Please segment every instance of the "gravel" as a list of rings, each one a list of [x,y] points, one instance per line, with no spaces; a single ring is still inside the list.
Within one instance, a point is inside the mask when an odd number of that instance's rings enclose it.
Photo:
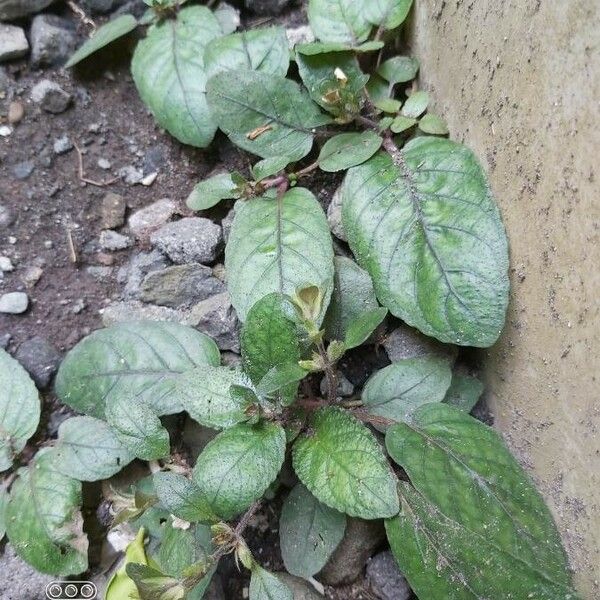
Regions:
[[[101,224],[103,229],[112,229],[120,227],[124,224],[125,219],[126,205],[125,199],[120,195],[109,191],[102,200],[101,209]]]
[[[117,251],[127,249],[133,245],[133,240],[129,237],[112,230],[103,230],[100,235],[99,244],[102,249],[108,251]]]
[[[29,45],[23,29],[16,26],[0,23],[0,62],[5,62],[25,56],[29,50]]]
[[[71,102],[71,96],[66,92],[56,83],[47,79],[43,79],[34,86],[31,91],[31,99],[44,110],[51,113],[58,114],[63,112],[67,109]]]
[[[27,294],[23,292],[9,292],[0,296],[0,313],[13,314],[20,314],[26,311],[29,304],[29,300]]]
[[[73,143],[67,135],[63,135],[55,140],[53,146],[54,154],[61,155],[66,153],[73,149]]]
[[[177,211],[177,206],[171,199],[161,199],[133,213],[129,218],[129,227],[131,231],[135,236],[140,237],[147,235],[167,222]]]

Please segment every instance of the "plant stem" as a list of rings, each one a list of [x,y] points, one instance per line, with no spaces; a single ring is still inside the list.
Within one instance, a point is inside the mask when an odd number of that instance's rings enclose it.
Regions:
[[[328,404],[335,404],[337,397],[337,374],[333,364],[332,364],[322,341],[317,342],[317,348],[324,365],[324,370],[328,387],[327,394]]]

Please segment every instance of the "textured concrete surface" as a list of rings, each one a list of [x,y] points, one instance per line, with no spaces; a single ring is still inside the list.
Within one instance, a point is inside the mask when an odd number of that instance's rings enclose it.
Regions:
[[[484,355],[491,408],[508,444],[535,479],[554,513],[575,573],[575,581],[584,599],[600,598],[600,390],[598,386],[600,355],[600,195],[597,169],[600,163],[600,3],[587,0],[507,0],[501,3],[494,0],[417,0],[409,31],[413,51],[422,61],[421,86],[431,91],[437,110],[447,118],[452,138],[463,140],[477,152],[487,170],[507,228],[511,247],[512,297],[505,331],[499,343]]]

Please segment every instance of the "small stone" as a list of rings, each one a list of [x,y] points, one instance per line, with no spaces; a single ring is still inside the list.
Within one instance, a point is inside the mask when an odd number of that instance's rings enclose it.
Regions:
[[[8,243],[11,245],[15,245],[17,242],[17,238],[14,236],[9,236],[8,239]]]
[[[129,226],[132,233],[138,237],[146,235],[159,227],[165,223],[175,214],[177,209],[176,205],[172,200],[166,199],[161,199],[148,206],[141,209],[132,214],[129,218]]]
[[[43,274],[43,269],[37,265],[33,265],[26,268],[21,278],[23,282],[29,289],[35,286]]]
[[[240,352],[239,337],[240,324],[233,307],[228,292],[218,294],[196,304],[191,310],[188,323],[214,339],[218,347],[222,350],[231,350],[235,352]]]
[[[255,14],[263,16],[276,16],[282,13],[292,2],[292,0],[245,0],[245,4],[246,8],[254,12]]]
[[[120,178],[121,178],[129,185],[134,185],[142,182],[143,176],[143,171],[131,165],[128,165],[121,168],[118,173]]]
[[[99,158],[97,162],[98,167],[104,170],[108,170],[112,167],[111,162],[104,158]]]
[[[44,247],[47,249],[51,249],[53,248],[53,244],[52,240],[45,240],[44,243]]]
[[[337,397],[351,397],[354,391],[354,386],[341,372],[337,372]],[[323,396],[327,396],[328,390],[327,378],[324,376],[320,383],[320,391]]]
[[[108,266],[99,266],[93,265],[86,268],[87,273],[95,279],[100,282],[106,282],[110,280],[112,276],[113,269]]]
[[[103,198],[101,208],[101,223],[103,229],[112,229],[120,227],[124,224],[125,219],[126,205],[125,199],[120,195],[109,191]]]
[[[306,24],[295,27],[291,27],[286,29],[286,34],[290,48],[303,43],[309,43],[315,41],[315,37],[310,26]]]
[[[126,302],[119,302],[111,304],[104,309],[102,315],[102,322],[104,326],[109,326],[117,323],[141,320],[182,322],[185,318],[185,314],[167,307],[146,304],[136,301],[130,301]]]
[[[33,160],[29,160],[18,163],[12,167],[12,172],[15,178],[19,180],[23,180],[28,178],[33,172],[35,168],[35,164]]]
[[[0,334],[0,348],[4,349],[5,350],[7,349],[12,337],[10,333],[2,333],[4,334]]]
[[[63,136],[59,138],[54,141],[53,148],[54,152],[58,155],[64,154],[68,152],[73,149],[73,143],[67,135],[63,135]]]
[[[9,272],[14,270],[14,267],[10,258],[4,256],[0,256],[0,270],[4,272]]]
[[[0,228],[5,228],[9,226],[14,223],[15,219],[14,215],[9,208],[4,205],[0,205]]]
[[[380,600],[408,600],[412,597],[412,593],[407,581],[401,572],[391,552],[392,551],[385,551],[376,555],[368,562],[366,570],[367,580],[372,590]]]
[[[20,314],[26,311],[29,304],[29,300],[27,294],[23,292],[10,292],[0,296],[0,313],[13,314]]]
[[[71,309],[74,315],[75,314],[79,314],[85,309],[86,305],[85,301],[81,298],[77,300],[76,300]]]
[[[151,242],[174,262],[179,264],[193,262],[210,263],[215,261],[223,246],[222,228],[208,219],[200,217],[188,217],[175,222],[164,225],[151,235]]]
[[[427,337],[418,331],[406,325],[402,325],[390,333],[384,338],[383,345],[389,358],[393,363],[408,358],[412,358],[430,355],[435,355],[447,359],[453,363],[457,355],[457,347],[450,345],[446,345],[431,338]]]
[[[48,112],[56,114],[64,112],[68,107],[71,101],[71,96],[66,92],[56,83],[47,79],[43,79],[32,88],[31,93],[31,99],[36,103],[40,105],[42,109]]]
[[[293,595],[293,600],[323,600],[323,596],[317,593],[315,589],[305,580],[285,572],[277,572],[276,577],[289,587]]]
[[[120,269],[117,278],[120,284],[124,284],[123,294],[125,298],[138,298],[140,294],[142,282],[148,273],[166,268],[169,264],[167,259],[157,250],[147,253],[141,253],[132,255],[129,263]]]
[[[335,192],[327,209],[327,220],[333,234],[339,239],[343,241],[347,241],[347,238],[343,229],[342,218],[342,205],[341,186]]]
[[[46,339],[40,336],[36,336],[20,344],[15,357],[31,376],[39,389],[45,389],[58,369],[61,359],[61,355],[53,345]]]
[[[16,26],[0,23],[0,62],[4,62],[19,58],[24,56],[28,53],[29,47],[28,41],[22,28]]]
[[[8,21],[20,18],[40,11],[51,4],[55,0],[0,0],[0,20],[4,20]]]
[[[112,230],[103,230],[100,235],[99,243],[101,248],[108,251],[119,251],[131,247],[133,244],[133,240],[129,237],[121,234]]]
[[[107,253],[101,252],[100,252],[96,254],[97,261],[102,265],[109,266],[113,265],[115,261],[115,257],[112,255]]]
[[[144,186],[151,186],[157,178],[158,176],[158,172],[154,172],[142,178],[140,183]]]
[[[13,131],[13,130],[10,126],[6,125],[0,125],[0,137],[7,137],[11,135]]]
[[[77,47],[77,35],[72,22],[52,14],[41,14],[33,18],[30,31],[31,47],[31,62],[35,67],[60,65],[64,64]]]
[[[17,124],[23,119],[24,115],[24,108],[22,103],[17,101],[12,101],[9,105],[7,117],[9,123],[13,124]]]

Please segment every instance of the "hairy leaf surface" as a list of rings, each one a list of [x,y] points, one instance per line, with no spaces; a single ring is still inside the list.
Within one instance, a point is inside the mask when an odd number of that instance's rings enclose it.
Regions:
[[[214,206],[224,199],[234,198],[238,197],[237,187],[229,173],[220,173],[198,183],[191,192],[186,201],[187,206],[193,210],[205,210]]]
[[[293,594],[289,587],[274,575],[261,567],[256,563],[252,569],[251,579],[249,589],[249,600],[293,600]]]
[[[416,58],[404,56],[395,56],[383,62],[377,70],[378,75],[391,84],[402,83],[410,81],[415,78],[419,68],[419,63]]]
[[[380,147],[382,143],[382,138],[370,129],[360,133],[345,133],[339,134],[329,139],[322,148],[318,159],[320,168],[325,171],[330,172],[334,172],[344,170],[362,163],[369,159]]]
[[[404,22],[412,5],[412,0],[367,0],[364,5],[364,14],[370,23],[381,26],[389,30],[394,29]]]
[[[458,373],[453,373],[451,384],[446,394],[444,402],[454,406],[468,413],[472,410],[482,394],[484,387],[483,383],[475,377]]]
[[[334,42],[346,44],[353,46],[365,41],[368,37],[372,27],[371,23],[367,20],[365,6],[373,0],[309,0],[308,11],[308,18],[310,26],[317,38],[324,42]]]
[[[218,520],[204,494],[194,481],[188,479],[182,475],[169,471],[155,473],[153,479],[156,493],[163,508],[175,516],[190,522],[212,522]]]
[[[286,156],[278,156],[276,157],[266,158],[254,164],[251,170],[256,181],[260,181],[277,173],[283,170],[292,161]]]

